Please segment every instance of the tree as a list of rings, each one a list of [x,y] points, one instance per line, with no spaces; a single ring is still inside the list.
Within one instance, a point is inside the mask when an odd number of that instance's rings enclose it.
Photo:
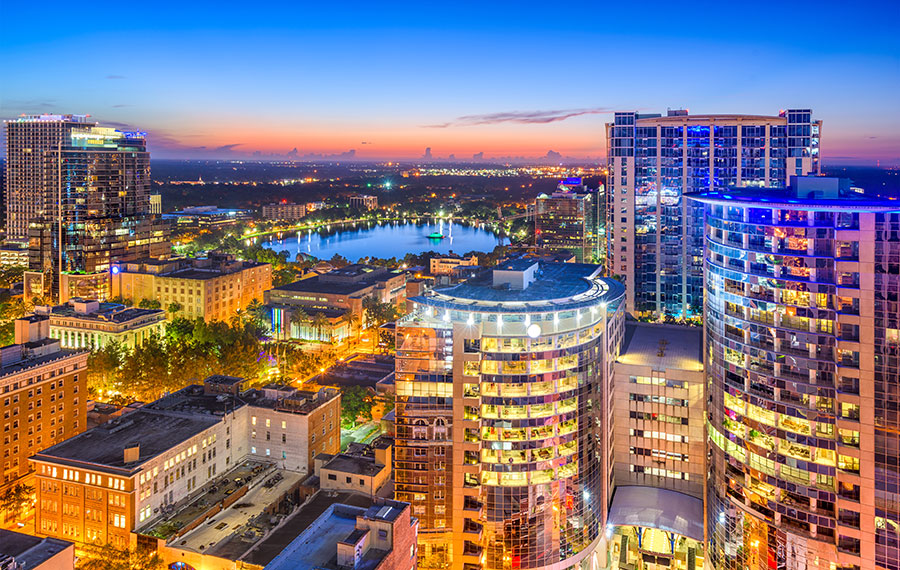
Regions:
[[[119,548],[109,544],[104,545],[85,545],[83,555],[79,559],[75,570],[162,570],[164,565],[162,560],[157,553],[149,549],[140,549]]]
[[[288,338],[291,338],[291,325],[296,325],[298,328],[298,337],[302,338],[302,334],[299,330],[302,326],[310,321],[310,317],[304,310],[302,307],[294,307],[290,313],[290,320],[288,328]]]
[[[183,310],[183,306],[178,302],[173,302],[168,305],[168,310],[173,316],[179,312]]]
[[[23,510],[34,498],[35,489],[31,485],[17,484],[6,489],[0,496],[0,509],[6,513],[7,517],[15,520],[21,518],[21,514]]]
[[[161,309],[161,302],[157,300],[153,299],[146,299],[142,299],[138,304],[139,308],[150,309]]]
[[[350,428],[354,427],[360,417],[366,420],[372,420],[371,411],[374,404],[371,394],[367,388],[357,385],[353,385],[343,390],[341,398],[341,414],[342,422],[346,428]]]
[[[317,339],[321,340],[323,330],[330,325],[330,321],[326,315],[321,312],[317,312],[312,316],[311,321],[311,325],[316,332]]]
[[[341,317],[341,319],[344,323],[348,325],[349,331],[352,335],[355,328],[356,332],[358,341],[360,319],[359,315],[351,310],[347,310]]]
[[[89,393],[95,397],[117,390],[119,370],[127,353],[126,348],[117,342],[113,341],[100,348],[93,351],[89,356],[87,373],[88,389]]]

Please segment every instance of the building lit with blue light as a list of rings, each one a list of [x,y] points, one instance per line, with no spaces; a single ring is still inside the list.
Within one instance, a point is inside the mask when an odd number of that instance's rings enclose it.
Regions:
[[[820,173],[819,146],[822,122],[813,119],[810,110],[787,110],[773,116],[737,115],[693,115],[679,109],[666,115],[619,112],[607,126],[608,155],[606,242],[606,272],[624,282],[627,288],[627,311],[635,313],[683,317],[698,316],[702,311],[702,224],[700,206],[693,207],[682,195],[689,192],[721,190],[730,187],[757,187],[786,186],[790,176]]]
[[[705,214],[705,362],[708,386],[709,473],[707,495],[707,556],[712,566],[720,570],[787,568],[804,570],[897,569],[900,564],[900,284],[900,202],[871,199],[852,191],[847,180],[812,177],[793,179],[790,189],[740,189],[704,192],[692,197]]]
[[[594,568],[606,557],[604,531],[611,473],[610,387],[612,370],[624,332],[623,286],[600,276],[601,266],[513,259],[457,285],[408,299],[413,310],[397,323],[395,475],[395,499],[410,502],[419,521],[419,568],[485,569]]]

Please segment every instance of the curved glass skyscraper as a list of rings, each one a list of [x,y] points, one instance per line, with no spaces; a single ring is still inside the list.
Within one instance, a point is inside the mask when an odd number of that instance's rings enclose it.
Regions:
[[[791,189],[741,190],[702,193],[694,198],[705,206],[706,368],[708,381],[710,458],[707,505],[708,560],[718,569],[835,569],[900,567],[898,463],[900,383],[900,298],[900,204],[868,200],[850,190],[848,181],[818,178],[796,179]]]
[[[580,264],[548,263],[524,259],[508,261],[463,283],[411,299],[413,312],[397,324],[395,489],[397,500],[410,501],[420,522],[420,568],[505,569],[589,567],[591,556],[602,539],[610,470],[609,379],[623,331],[623,286],[600,276],[601,266]]]

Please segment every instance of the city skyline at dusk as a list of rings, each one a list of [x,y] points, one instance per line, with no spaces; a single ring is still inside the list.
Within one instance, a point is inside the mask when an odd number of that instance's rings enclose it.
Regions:
[[[206,3],[148,8],[95,4],[73,8],[50,4],[37,16],[16,5],[4,8],[11,25],[0,39],[0,58],[11,80],[0,89],[0,118],[39,113],[88,113],[101,123],[147,130],[149,149],[157,158],[299,158],[319,156],[368,160],[421,158],[428,146],[434,157],[468,160],[482,151],[485,159],[546,157],[549,150],[574,159],[604,161],[606,145],[604,127],[617,109],[662,114],[669,108],[688,108],[692,114],[735,113],[773,115],[786,108],[809,108],[824,124],[823,161],[827,164],[900,165],[900,124],[893,97],[900,87],[900,44],[891,27],[890,2],[872,1],[851,12],[805,1],[787,12],[773,1],[747,8],[703,2],[678,11],[656,2],[637,12],[630,6],[593,4],[489,6],[464,3],[450,7],[409,4],[389,7],[361,4],[338,8],[320,5],[214,6]]]

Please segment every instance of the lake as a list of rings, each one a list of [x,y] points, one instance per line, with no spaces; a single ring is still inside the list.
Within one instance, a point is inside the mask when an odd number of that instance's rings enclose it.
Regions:
[[[382,258],[401,258],[408,253],[420,254],[429,250],[445,254],[451,252],[462,254],[472,251],[489,252],[502,243],[501,238],[491,231],[482,227],[440,220],[429,223],[396,221],[392,222],[363,222],[324,226],[316,230],[303,231],[298,234],[284,234],[282,239],[273,238],[260,240],[259,244],[277,252],[288,251],[293,261],[298,253],[310,255],[322,260],[328,260],[338,253],[353,263],[366,256]],[[428,238],[433,233],[444,235],[443,239]]]

